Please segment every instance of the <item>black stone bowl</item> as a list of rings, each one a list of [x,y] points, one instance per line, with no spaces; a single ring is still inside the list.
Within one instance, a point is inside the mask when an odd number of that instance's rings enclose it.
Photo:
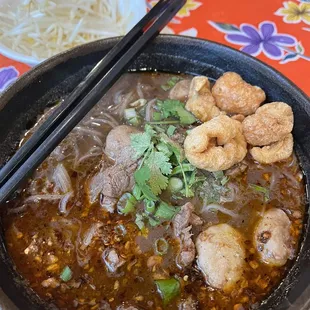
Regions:
[[[130,67],[130,70],[154,70],[170,72],[179,72],[204,75],[216,79],[226,71],[233,71],[238,73],[249,83],[260,86],[267,93],[267,102],[278,101],[284,101],[292,107],[295,117],[294,135],[296,152],[307,180],[310,180],[310,103],[309,98],[299,89],[282,75],[263,63],[243,53],[216,43],[203,40],[177,36],[159,36],[140,56]],[[78,47],[50,59],[34,68],[24,75],[0,97],[0,165],[4,164],[17,148],[20,139],[24,131],[30,127],[38,114],[42,113],[46,106],[69,93],[107,52],[121,39],[119,37],[95,42]],[[305,310],[309,309],[310,289],[308,285],[310,277],[310,238],[308,210],[307,209],[298,257],[291,265],[290,269],[282,283],[276,288],[268,298],[259,305],[255,305],[254,309],[278,309]],[[3,290],[21,310],[52,309],[57,309],[52,303],[48,304],[43,302],[32,290],[28,288],[26,283],[16,271],[6,249],[3,230],[0,234],[0,284]]]

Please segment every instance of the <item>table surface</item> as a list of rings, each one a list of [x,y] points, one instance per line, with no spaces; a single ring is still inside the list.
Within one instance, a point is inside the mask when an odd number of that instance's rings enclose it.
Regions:
[[[303,90],[306,94],[310,95],[310,0],[296,0],[292,1],[270,0],[251,1],[247,0],[223,0],[219,1],[209,0],[187,0],[187,4],[183,7],[166,29],[165,33],[190,36],[208,39],[233,47],[258,58],[281,72]],[[20,75],[28,71],[31,67],[0,55],[0,93]],[[0,309],[16,309],[0,290]],[[158,1],[147,0],[149,8]]]
[[[295,0],[291,1],[271,0],[252,1],[248,0],[223,0],[219,1],[209,0],[189,0],[165,30],[164,32],[179,35],[184,35],[208,39],[233,47],[260,59],[281,72],[309,95],[310,89],[310,0]],[[0,93],[19,76],[31,68],[27,65],[17,62],[0,55]],[[158,1],[147,0],[149,8]]]

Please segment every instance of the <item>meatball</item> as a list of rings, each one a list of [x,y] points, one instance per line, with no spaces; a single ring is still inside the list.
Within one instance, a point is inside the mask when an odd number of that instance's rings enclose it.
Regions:
[[[222,289],[225,291],[230,291],[236,282],[241,278],[245,261],[246,254],[243,245],[243,239],[241,235],[238,231],[227,224],[219,224],[208,228],[199,235],[196,241],[196,246],[198,254],[197,262],[200,269],[204,274],[206,282],[215,288]]]
[[[264,146],[279,141],[283,139],[292,131],[294,119],[293,118],[293,113],[291,107],[285,103],[281,102],[275,102],[266,104],[259,108],[257,110],[254,115],[249,116],[242,122],[243,132],[246,139],[248,143],[254,146]]]
[[[195,115],[200,121],[205,122],[221,114],[221,112],[215,104],[215,101],[211,93],[210,88],[210,83],[207,77],[202,76],[194,77],[191,83],[189,93],[189,98],[186,104],[186,109]]]
[[[261,259],[265,263],[274,266],[283,266],[293,255],[293,251],[290,232],[291,223],[288,217],[284,211],[276,208],[272,208],[267,211],[259,222],[254,232],[254,243]]]
[[[106,155],[107,155],[118,163],[125,165],[130,165],[134,159],[134,151],[131,147],[131,134],[140,133],[137,129],[133,127],[125,125],[120,125],[111,130],[108,135],[106,139],[106,144],[105,151]]]
[[[169,99],[178,100],[183,102],[187,100],[189,93],[190,86],[191,82],[190,80],[181,80],[170,90],[169,95]]]
[[[222,110],[228,113],[248,115],[253,114],[260,105],[266,98],[265,92],[259,87],[250,85],[243,80],[239,74],[232,72],[228,72],[218,79],[212,89],[212,93],[216,101],[216,105]]]

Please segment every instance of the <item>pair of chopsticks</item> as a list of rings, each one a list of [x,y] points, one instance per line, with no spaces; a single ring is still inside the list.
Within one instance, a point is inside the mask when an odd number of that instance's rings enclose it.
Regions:
[[[185,4],[186,0],[161,0],[153,7],[119,43],[115,45],[107,55],[98,63],[78,86],[65,99],[39,128],[15,154],[0,171],[0,203],[5,202],[9,197],[20,185],[45,159],[94,106],[112,86],[120,76],[129,66],[133,59],[137,57],[148,43],[153,40],[181,8]]]

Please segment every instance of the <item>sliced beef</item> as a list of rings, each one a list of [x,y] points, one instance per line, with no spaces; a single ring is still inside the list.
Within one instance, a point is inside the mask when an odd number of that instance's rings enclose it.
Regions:
[[[179,239],[180,245],[180,252],[177,258],[177,264],[182,268],[187,266],[191,264],[195,258],[196,251],[195,250],[195,245],[192,239],[191,235],[192,224],[197,225],[201,225],[202,223],[201,219],[197,215],[193,213],[194,211],[194,207],[191,203],[187,203],[182,206],[180,212],[174,217],[173,221],[173,225],[174,235]]]
[[[135,133],[139,133],[138,129],[134,127],[125,125],[120,125],[111,130],[106,138],[106,142],[105,153],[111,158],[118,164],[122,164],[126,166],[131,164],[136,161],[134,155],[134,151],[131,147],[131,135]]]
[[[133,172],[134,172],[136,168],[136,163],[126,167],[120,164],[117,164],[108,168],[102,172],[102,188],[101,193],[105,196],[115,198],[120,197],[124,193],[128,191],[132,191],[134,184]]]
[[[95,203],[100,193],[100,204],[109,212],[113,213],[118,199],[123,193],[132,191],[134,184],[133,174],[137,166],[137,160],[134,155],[134,152],[130,145],[131,143],[131,134],[140,132],[135,128],[130,126],[120,125],[111,130],[107,137],[105,151],[106,155],[115,161],[114,165],[107,167],[107,165],[102,165],[100,171],[93,176],[87,183],[86,188],[90,204]]]
[[[108,248],[103,252],[102,257],[102,258],[106,266],[111,273],[115,273],[119,267],[120,267],[125,264],[126,261],[120,256],[114,248]]]
[[[87,191],[89,200],[90,203],[94,203],[97,199],[100,193],[100,205],[108,211],[108,212],[113,213],[118,199],[123,193],[132,191],[134,184],[134,179],[133,174],[135,170],[137,165],[133,163],[129,166],[125,166],[121,164],[116,164],[112,166],[100,171],[89,180],[86,191]]]

